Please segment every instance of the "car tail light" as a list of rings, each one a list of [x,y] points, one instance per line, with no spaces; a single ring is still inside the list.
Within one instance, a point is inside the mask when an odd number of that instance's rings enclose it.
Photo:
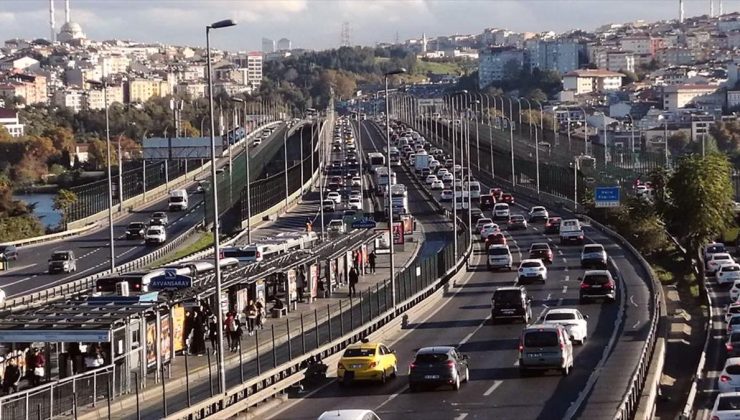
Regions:
[[[613,289],[615,288],[615,284],[613,280],[611,280],[607,283],[606,288]]]
[[[261,254],[258,250],[256,253],[256,258],[260,258],[261,256]]]
[[[410,370],[416,368],[416,364],[412,362],[411,364],[410,362],[409,368]]]
[[[141,288],[141,284],[139,283],[134,283],[134,289],[139,289]]]
[[[344,365],[340,362],[337,365],[337,369],[345,369]]]
[[[376,367],[377,366],[377,362],[373,362],[375,361],[369,363],[368,368],[370,368],[371,369]]]
[[[721,419],[717,416],[713,416],[712,415],[711,420],[719,420]]]
[[[730,376],[726,375],[721,375],[719,379],[721,383],[722,382],[729,382],[733,379]]]
[[[590,285],[586,283],[581,283],[580,288],[582,289],[586,289],[590,287]]]
[[[524,347],[522,342],[520,338],[518,349],[520,353],[523,352]]]
[[[727,343],[726,345],[726,349],[728,352],[732,352],[733,350],[733,344],[731,343]]]
[[[454,367],[455,363],[453,360],[448,360],[447,362],[447,366],[450,368]]]

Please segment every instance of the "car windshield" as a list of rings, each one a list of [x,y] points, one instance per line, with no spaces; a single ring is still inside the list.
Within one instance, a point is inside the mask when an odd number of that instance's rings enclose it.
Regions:
[[[729,260],[730,258],[730,256],[728,255],[715,255],[713,258],[713,260],[717,261],[718,260]]]
[[[719,401],[717,405],[717,411],[721,411],[740,410],[740,396],[736,396],[719,396]]]
[[[725,247],[722,245],[715,245],[708,247],[706,252],[709,253],[721,253],[725,252]]]
[[[69,258],[69,254],[65,253],[54,253],[53,255],[52,253],[51,259],[54,261],[67,261]]]
[[[416,354],[415,363],[420,363],[433,364],[446,362],[448,359],[448,355],[445,353],[424,353],[420,354]]]
[[[131,223],[129,226],[129,228],[134,229],[140,229],[144,227],[144,224],[142,223]]]
[[[174,203],[182,202],[184,201],[184,197],[174,196],[176,197],[170,197],[170,202],[176,202]]]
[[[499,302],[521,302],[521,295],[520,291],[516,290],[499,290],[494,293],[493,300]]]
[[[592,274],[587,276],[586,276],[583,281],[587,284],[605,284],[609,282],[609,276],[608,276],[604,274]]]
[[[557,334],[555,331],[533,331],[525,334],[524,339],[524,347],[554,347],[559,345],[559,342]]]
[[[162,232],[158,229],[149,229],[147,232],[147,234],[152,235],[156,235],[161,233]]]
[[[546,244],[534,244],[531,246],[531,250],[534,251],[545,251],[549,250],[549,246]]]
[[[574,313],[551,313],[546,315],[545,320],[550,321],[571,320],[576,319],[576,317]]]
[[[540,263],[536,262],[525,262],[520,265],[524,268],[531,268],[540,267],[541,265]]]
[[[519,222],[523,221],[525,219],[521,216],[512,216],[511,219],[512,221]]]
[[[345,350],[343,357],[371,357],[375,355],[375,348],[350,348]]]
[[[740,271],[740,266],[736,265],[727,265],[725,266],[724,266],[720,269],[724,272],[733,272]]]

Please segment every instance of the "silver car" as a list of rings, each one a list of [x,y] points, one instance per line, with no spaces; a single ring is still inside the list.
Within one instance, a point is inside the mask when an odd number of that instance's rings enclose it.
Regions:
[[[581,264],[582,268],[592,268],[607,269],[607,254],[602,244],[585,244],[582,250],[581,257]]]
[[[566,329],[560,324],[535,324],[525,328],[522,332],[520,340],[519,363],[519,371],[522,376],[526,376],[532,371],[538,370],[542,371],[554,369],[559,370],[563,376],[568,376],[574,364],[573,346]]]

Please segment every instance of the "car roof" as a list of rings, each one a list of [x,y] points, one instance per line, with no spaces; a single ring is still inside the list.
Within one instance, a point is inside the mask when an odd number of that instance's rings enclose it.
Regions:
[[[549,331],[561,329],[562,327],[558,324],[542,323],[544,324],[533,324],[524,328],[522,332],[523,334],[527,333],[540,331],[547,330]]]
[[[537,243],[532,243],[531,248],[537,246],[544,246],[548,248],[549,248],[549,244],[548,243],[540,242],[535,242]]]
[[[497,287],[494,291],[494,292],[501,291],[510,291],[514,290],[519,291],[527,290],[522,286],[500,286],[502,287]]]
[[[332,410],[323,412],[320,416],[318,420],[352,420],[361,419],[368,414],[373,413],[371,410],[361,409],[341,409],[339,410]]]
[[[607,270],[587,270],[584,272],[584,276],[591,275],[598,275],[609,274],[611,273]]]
[[[532,262],[543,264],[541,259],[522,259],[520,264]]]
[[[740,357],[732,357],[727,359],[724,366],[726,367],[732,365],[740,365]]]
[[[504,249],[509,249],[508,245],[498,244],[494,244],[490,246],[489,245],[489,249],[493,248]],[[739,279],[738,281],[740,281]]]
[[[358,342],[351,344],[346,347],[348,349],[373,349],[378,347],[378,346],[382,344],[378,342]]]

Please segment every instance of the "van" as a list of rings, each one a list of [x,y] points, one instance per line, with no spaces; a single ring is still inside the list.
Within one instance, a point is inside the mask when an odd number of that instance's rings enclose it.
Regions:
[[[495,244],[488,247],[487,253],[488,255],[487,262],[487,266],[489,270],[494,269],[499,269],[503,268],[511,271],[513,263],[513,258],[508,245]]]
[[[508,219],[510,215],[509,205],[505,203],[496,203],[493,208],[493,220],[502,219]]]
[[[178,189],[176,190],[172,190],[169,194],[168,207],[170,211],[182,211],[187,210],[188,206],[188,195],[186,190],[182,189]]]
[[[565,327],[559,324],[535,324],[524,329],[521,334],[519,345],[519,369],[521,376],[526,376],[533,370],[546,370],[557,369],[564,377],[569,374],[574,364],[574,359],[572,343]]]
[[[469,188],[470,192],[471,199],[480,199],[481,193],[481,187],[479,182],[477,181],[471,181],[466,183],[466,192]]]

